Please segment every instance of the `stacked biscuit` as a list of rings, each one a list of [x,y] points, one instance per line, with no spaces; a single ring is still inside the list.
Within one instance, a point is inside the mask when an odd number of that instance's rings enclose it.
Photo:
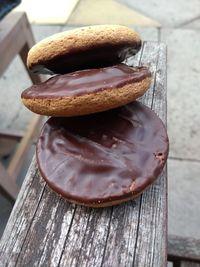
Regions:
[[[57,34],[43,40],[37,44],[29,51],[27,63],[30,70],[42,73],[50,73],[54,76],[43,83],[31,86],[22,93],[22,100],[25,106],[33,112],[51,117],[45,124],[39,138],[36,152],[38,165],[42,176],[51,188],[70,202],[93,207],[108,206],[121,203],[137,196],[155,180],[163,169],[168,153],[168,140],[165,127],[155,113],[135,100],[144,94],[151,84],[151,74],[147,67],[130,67],[122,63],[126,58],[137,53],[141,46],[141,39],[136,32],[124,26],[114,25],[101,25],[81,28]]]

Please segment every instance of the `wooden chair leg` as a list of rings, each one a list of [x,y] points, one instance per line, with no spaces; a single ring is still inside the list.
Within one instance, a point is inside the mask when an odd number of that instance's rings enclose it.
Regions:
[[[44,118],[43,116],[35,115],[34,115],[32,120],[25,134],[20,143],[18,148],[13,157],[9,165],[7,170],[9,175],[15,180],[18,175],[20,170],[30,146],[32,143],[34,138],[38,133],[40,129],[42,122]]]
[[[4,138],[12,140],[21,141],[19,140],[23,137],[24,133],[24,132],[11,129],[0,129],[0,138]]]

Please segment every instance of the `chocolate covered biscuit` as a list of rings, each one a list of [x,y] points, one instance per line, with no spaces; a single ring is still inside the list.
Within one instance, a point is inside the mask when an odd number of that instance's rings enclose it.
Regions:
[[[147,187],[151,185],[162,171],[166,161],[168,153],[168,139],[165,127],[162,122],[152,110],[137,101],[120,108],[97,114],[85,116],[69,118],[52,118],[47,121],[42,130],[37,146],[37,159],[40,172],[50,188],[70,202],[92,207],[112,206],[134,198],[143,192]]]
[[[34,112],[39,114],[51,116],[72,116],[83,115],[107,110],[121,106],[133,101],[140,96],[149,88],[151,80],[151,74],[146,67],[141,67],[131,68],[123,64],[103,68],[84,70],[62,75],[58,75],[41,84],[32,86],[22,93],[22,100],[25,106]]]
[[[41,41],[32,47],[28,54],[27,62],[28,68],[34,72],[47,73],[52,73],[63,74],[74,71],[84,69],[94,68],[117,64],[138,52],[141,46],[141,40],[139,34],[133,30],[127,27],[119,25],[98,25],[94,26],[89,26],[76,29],[55,34]]]

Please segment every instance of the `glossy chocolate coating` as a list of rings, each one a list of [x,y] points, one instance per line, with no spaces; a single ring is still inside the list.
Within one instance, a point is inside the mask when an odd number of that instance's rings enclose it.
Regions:
[[[138,82],[150,76],[150,72],[147,67],[141,67],[131,68],[124,64],[117,65],[103,68],[83,70],[63,75],[58,75],[50,79],[45,82],[38,85],[34,85],[27,89],[22,93],[22,98],[30,99],[31,98],[53,98],[62,97],[77,96],[90,93],[93,93],[107,89],[111,89],[121,87],[127,84]]]
[[[161,172],[164,166],[168,153],[168,139],[165,127],[156,114],[147,107],[137,102],[133,102],[123,107],[105,112],[86,116],[69,118],[50,118],[43,127],[37,146],[37,159],[40,171],[43,177],[52,189],[67,199],[88,205],[125,199],[138,194],[154,181]]]
[[[75,71],[84,69],[104,67],[107,66],[117,64],[123,61],[127,58],[136,54],[140,50],[141,46],[141,41],[133,43],[133,42],[129,43],[111,44],[104,44],[96,46],[83,48],[78,50],[77,49],[71,50],[69,54],[57,56],[50,60],[47,59],[42,61],[40,60],[37,65],[31,66],[31,71],[41,73],[60,74],[64,74]]]

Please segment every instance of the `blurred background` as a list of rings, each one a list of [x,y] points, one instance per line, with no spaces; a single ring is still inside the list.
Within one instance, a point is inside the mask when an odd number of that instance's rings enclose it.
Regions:
[[[76,27],[93,24],[121,24],[130,26],[139,32],[143,40],[163,42],[168,45],[168,132],[170,140],[170,151],[168,163],[168,205],[169,233],[181,236],[200,238],[200,133],[200,26],[200,0],[167,0],[142,0],[138,1],[130,0],[62,0],[51,1],[43,0],[24,0],[14,10],[26,11],[31,27],[36,42],[52,34]],[[33,115],[21,104],[20,95],[22,91],[31,85],[31,81],[19,56],[15,56],[0,78],[0,128],[6,131],[8,130],[21,132],[26,130]],[[12,209],[12,204],[0,193],[0,237],[3,231]],[[9,140],[9,150],[3,150],[6,140],[0,138],[0,150],[1,164],[6,167],[17,147],[16,139]],[[18,185],[22,183],[35,149],[34,139],[24,164],[17,178]],[[0,6],[4,1],[0,1]]]

